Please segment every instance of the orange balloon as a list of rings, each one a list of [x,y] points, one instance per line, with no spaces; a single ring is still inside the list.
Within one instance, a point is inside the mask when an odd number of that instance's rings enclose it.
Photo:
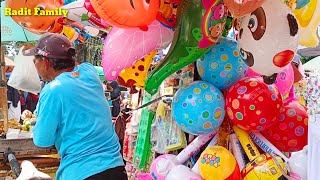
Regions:
[[[153,21],[155,20],[157,13],[159,9],[159,0],[91,0],[90,2],[98,15],[105,21],[110,25],[122,28],[139,27],[144,30],[147,30],[147,26]]]
[[[34,15],[34,8],[39,8],[42,10],[55,10],[60,7],[63,6],[63,0],[33,0],[21,1],[17,2],[16,0],[6,0],[6,7],[10,8],[13,10],[20,10],[20,8],[24,8],[31,9],[32,11],[32,15],[24,16],[12,16],[13,20],[25,29],[34,33],[38,34],[42,34],[48,32],[60,32],[62,29],[62,24],[58,23],[58,19],[62,16],[46,16]]]
[[[246,15],[256,10],[264,1],[265,0],[223,0],[225,5],[234,17],[241,17]]]

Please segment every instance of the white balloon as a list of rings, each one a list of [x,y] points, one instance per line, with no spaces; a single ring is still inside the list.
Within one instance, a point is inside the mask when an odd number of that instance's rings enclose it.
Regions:
[[[165,180],[203,180],[200,175],[199,175],[194,172],[189,168],[183,165],[180,165],[173,167],[166,177]]]
[[[307,158],[307,146],[305,146],[302,151],[295,153],[289,158],[288,163],[290,169],[292,174],[296,174],[300,176],[300,180],[307,180],[307,165],[308,167]]]
[[[254,71],[266,76],[271,76],[276,73],[279,72],[292,61],[296,50],[298,46],[298,25],[295,16],[285,4],[278,0],[265,0],[265,2],[257,9],[243,18],[239,30],[239,39],[238,39],[241,56],[247,65],[253,69]]]

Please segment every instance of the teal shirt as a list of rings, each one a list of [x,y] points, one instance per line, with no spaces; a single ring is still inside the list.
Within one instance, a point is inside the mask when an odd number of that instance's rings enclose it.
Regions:
[[[120,147],[118,138],[115,132],[111,117],[110,109],[105,97],[102,86],[97,73],[92,65],[88,63],[84,63],[76,66],[73,72],[65,72],[61,74],[45,86],[41,92],[37,110],[38,118],[34,130],[34,144],[40,147],[49,147],[55,145],[61,158],[61,162],[57,174],[57,180],[81,180],[108,169],[124,165],[120,152]]]

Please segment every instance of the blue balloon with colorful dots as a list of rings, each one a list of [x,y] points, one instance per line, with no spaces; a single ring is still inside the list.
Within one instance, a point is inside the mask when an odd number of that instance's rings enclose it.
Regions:
[[[245,73],[248,67],[243,61],[240,55],[238,48],[238,44],[235,40],[228,38],[221,37],[218,43],[215,44],[210,51],[204,55],[201,59],[197,60],[197,67],[200,77],[205,81],[209,82],[217,87],[221,90],[227,89],[233,85],[236,81],[244,77],[245,77]]]
[[[175,94],[173,98],[172,107],[172,116],[173,118],[181,129],[186,132],[195,135],[206,134],[218,129],[224,119],[225,113],[224,107],[225,103],[223,95],[220,90],[213,85],[207,82],[203,81],[195,81],[180,88]]]

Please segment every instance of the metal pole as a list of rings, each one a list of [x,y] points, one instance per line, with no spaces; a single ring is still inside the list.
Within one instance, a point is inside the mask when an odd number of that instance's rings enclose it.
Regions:
[[[0,117],[2,117],[4,122],[4,133],[5,135],[8,129],[8,109],[7,92],[7,83],[5,73],[5,60],[4,53],[4,49],[1,45],[1,50],[0,73]]]

